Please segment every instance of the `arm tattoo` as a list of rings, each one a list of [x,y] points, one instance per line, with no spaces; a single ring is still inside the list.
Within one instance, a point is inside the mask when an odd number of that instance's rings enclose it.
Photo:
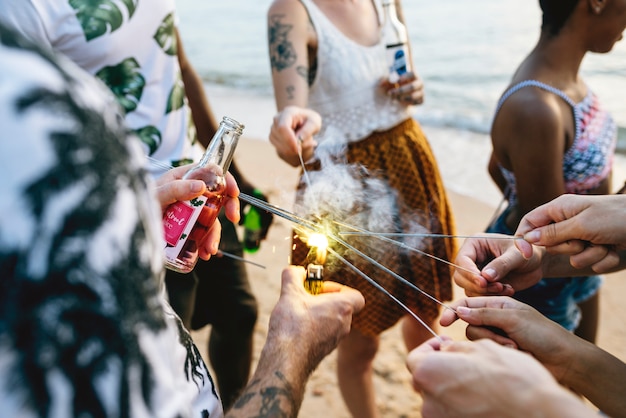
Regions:
[[[295,87],[292,85],[291,85],[286,88],[286,92],[289,100],[293,100],[294,98]]]
[[[276,371],[275,376],[282,382],[282,386],[271,386],[260,388],[256,391],[255,387],[259,386],[259,380],[256,380],[249,385],[249,390],[241,396],[238,401],[234,404],[233,409],[242,409],[254,398],[259,395],[261,396],[261,403],[258,414],[255,418],[284,417],[296,417],[299,406],[298,402],[294,397],[294,389],[281,372]],[[287,408],[280,408],[283,403],[287,403]]]
[[[308,81],[309,73],[308,68],[304,66],[297,66],[296,69],[297,73],[301,76],[306,80]]]
[[[271,15],[268,31],[270,61],[272,69],[279,71],[290,67],[296,62],[297,56],[292,43],[289,41],[287,36],[293,27],[293,25],[284,24],[280,22],[284,15]]]

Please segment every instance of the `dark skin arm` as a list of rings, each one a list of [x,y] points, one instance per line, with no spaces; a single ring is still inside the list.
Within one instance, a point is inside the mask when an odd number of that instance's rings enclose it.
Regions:
[[[492,127],[493,156],[506,168],[515,173],[517,186],[518,204],[507,221],[509,227],[514,230],[524,214],[538,206],[551,200],[565,192],[562,170],[563,155],[569,144],[566,143],[569,134],[564,123],[563,111],[572,113],[568,106],[555,96],[535,88],[525,88],[514,94],[504,103]]]

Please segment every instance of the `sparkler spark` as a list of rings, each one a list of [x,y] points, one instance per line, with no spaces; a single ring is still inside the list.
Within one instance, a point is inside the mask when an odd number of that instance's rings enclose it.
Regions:
[[[398,235],[394,233],[390,235],[383,233],[372,233],[349,225],[343,224],[354,231],[361,231],[357,232],[344,231],[334,234],[324,229],[319,222],[314,222],[249,195],[240,192],[239,199],[252,205],[282,218],[297,226],[296,228],[312,239],[311,244],[315,244],[316,249],[319,253],[320,248],[324,248],[324,258],[327,251],[334,255],[340,261],[394,301],[405,310],[432,334],[437,338],[441,340],[438,334],[397,298],[374,280],[361,271],[328,245],[329,238],[367,260],[420,293],[447,309],[454,311],[453,309],[373,259],[352,246],[340,237],[340,235],[363,235],[378,236],[383,239],[417,252],[460,269],[465,269],[448,261],[409,246],[387,237]],[[174,168],[153,158],[148,157],[149,161],[160,168],[169,169]],[[444,237],[442,234],[422,234],[423,237]],[[302,166],[306,175],[306,181],[310,184],[307,172],[301,159]],[[326,246],[318,243],[319,237],[326,241]],[[464,238],[464,236],[451,236],[446,237]],[[408,235],[418,236],[416,233]],[[339,221],[334,223],[341,224]]]

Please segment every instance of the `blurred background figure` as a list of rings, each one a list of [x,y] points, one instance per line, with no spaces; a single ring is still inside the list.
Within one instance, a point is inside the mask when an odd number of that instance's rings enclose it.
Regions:
[[[382,30],[385,24],[383,5],[379,2],[322,1],[314,0],[275,0],[268,11],[269,50],[277,111],[270,135],[270,140],[283,160],[295,167],[305,161],[307,173],[313,183],[307,199],[308,182],[302,177],[295,202],[300,209],[345,200],[353,193],[358,197],[341,217],[331,206],[327,215],[348,224],[358,218],[358,227],[385,232],[413,232],[416,227],[435,233],[454,234],[453,220],[435,159],[425,136],[412,114],[413,105],[423,103],[423,83],[414,71],[403,71],[390,81],[391,72]],[[351,270],[342,266],[329,270],[331,279],[359,289],[366,297],[366,308],[355,318],[350,336],[340,344],[338,352],[338,381],[346,405],[353,416],[362,418],[379,416],[372,379],[373,363],[379,344],[379,335],[403,318],[402,329],[406,347],[412,349],[431,336],[430,332],[384,294]],[[440,300],[451,299],[451,274],[448,266],[425,256],[404,253],[391,244],[371,243],[360,248],[393,271]],[[439,310],[437,305],[391,276],[352,255],[349,260],[407,305],[430,326],[434,327]],[[350,190],[340,183],[314,188],[316,180],[336,167],[349,173],[342,181],[354,174],[354,189]],[[446,260],[453,256],[455,246],[450,239],[421,243],[425,252]],[[304,264],[308,253],[307,244],[294,235],[293,263]],[[378,218],[374,215],[376,203],[390,201],[382,223],[374,225]],[[404,55],[406,69],[413,69],[408,43]],[[401,6],[398,2],[399,21],[402,21]],[[392,11],[392,4],[384,7]]]

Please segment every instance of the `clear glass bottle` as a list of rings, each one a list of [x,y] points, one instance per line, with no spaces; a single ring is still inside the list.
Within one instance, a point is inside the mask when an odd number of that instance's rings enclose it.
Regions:
[[[207,184],[207,190],[205,194],[189,201],[181,201],[173,203],[166,209],[163,219],[166,243],[165,254],[166,268],[183,273],[188,273],[193,270],[198,258],[198,249],[197,242],[202,241],[215,220],[224,203],[224,193],[226,186],[226,180],[225,175],[231,163],[236,146],[244,128],[242,124],[231,118],[224,117],[204,154],[199,162],[185,174],[184,179],[201,179]]]
[[[409,52],[408,34],[405,26],[398,18],[396,7],[395,0],[383,0],[383,25],[381,31],[381,36],[386,48],[387,63],[389,70],[389,82],[396,83],[402,74],[411,71],[411,62]]]

